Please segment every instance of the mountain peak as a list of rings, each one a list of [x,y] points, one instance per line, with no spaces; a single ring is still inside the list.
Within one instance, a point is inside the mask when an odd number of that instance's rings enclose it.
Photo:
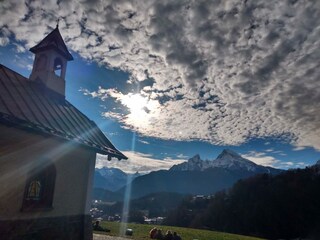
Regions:
[[[205,161],[201,160],[201,159],[199,154],[196,154],[196,155],[189,159],[187,160],[189,161],[176,165],[172,166],[170,169],[170,170],[177,171],[199,171],[203,170],[203,162]]]
[[[219,155],[217,158],[218,159],[224,158],[225,156],[229,156],[237,158],[242,158],[239,154],[229,149],[224,149]]]
[[[189,159],[188,161],[194,162],[198,162],[201,161],[200,155],[198,154],[196,154],[196,155]]]
[[[219,167],[231,169],[245,169],[248,171],[255,171],[257,167],[257,165],[249,160],[242,157],[242,156],[235,152],[229,149],[224,149],[221,154],[217,157],[217,159],[213,161],[213,165],[216,167]]]

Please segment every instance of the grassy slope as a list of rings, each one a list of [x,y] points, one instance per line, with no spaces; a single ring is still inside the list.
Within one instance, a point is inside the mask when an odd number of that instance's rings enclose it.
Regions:
[[[262,238],[257,238],[251,237],[232,234],[212,231],[184,228],[168,226],[154,226],[161,228],[164,234],[168,230],[175,231],[181,236],[183,240],[192,240],[196,239],[201,240],[258,240]],[[129,239],[140,240],[150,239],[148,234],[153,225],[137,224],[128,224],[127,227],[133,229],[133,236]],[[104,221],[106,222],[101,222],[101,226],[107,228],[112,231],[106,234],[114,236],[119,236],[119,234],[121,223],[113,222],[108,222]],[[97,232],[95,233],[103,234],[102,232]]]

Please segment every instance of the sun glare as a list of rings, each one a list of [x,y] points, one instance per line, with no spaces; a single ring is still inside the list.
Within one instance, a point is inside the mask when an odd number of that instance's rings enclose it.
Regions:
[[[134,115],[143,114],[144,111],[145,113],[145,109],[147,106],[148,102],[147,98],[143,97],[139,94],[130,94],[125,98],[123,100],[123,104],[129,108],[131,113],[136,114]]]
[[[139,94],[127,94],[122,100],[122,104],[126,106],[129,110],[130,112],[128,116],[132,121],[136,123],[138,122],[141,124],[148,124],[149,119],[155,112],[159,104],[157,101],[148,99],[149,98],[144,97]]]

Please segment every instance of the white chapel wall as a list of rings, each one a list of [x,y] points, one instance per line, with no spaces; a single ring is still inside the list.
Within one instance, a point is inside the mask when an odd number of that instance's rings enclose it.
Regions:
[[[0,184],[1,188],[0,203],[0,220],[9,219],[21,219],[45,217],[68,216],[83,214],[89,214],[88,209],[91,192],[86,192],[92,188],[87,184],[92,184],[93,175],[95,162],[95,152],[79,145],[52,137],[46,137],[38,134],[34,134],[21,130],[0,125],[0,130],[1,134],[0,141]],[[53,201],[53,209],[48,211],[35,211],[25,212],[21,211],[22,204],[26,183],[30,170],[38,164],[39,158],[43,157],[48,158],[55,164],[56,170],[56,174],[55,187]]]

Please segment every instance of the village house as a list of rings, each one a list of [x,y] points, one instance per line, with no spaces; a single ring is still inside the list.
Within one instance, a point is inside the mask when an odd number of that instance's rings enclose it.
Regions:
[[[65,78],[67,67],[67,62],[73,59],[64,42],[57,26],[54,30],[35,46],[29,49],[35,56],[32,72],[29,79],[0,64],[0,213],[0,239],[92,239],[92,229],[90,213],[91,196],[96,153],[108,155],[108,159],[115,158],[120,160],[127,158],[115,148],[93,121],[89,119],[65,99]]]

